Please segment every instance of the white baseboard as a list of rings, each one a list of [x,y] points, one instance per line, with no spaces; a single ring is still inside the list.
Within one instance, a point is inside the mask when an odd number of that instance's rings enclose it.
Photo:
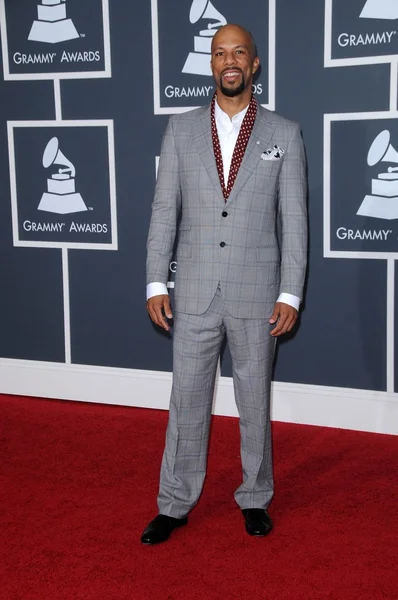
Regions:
[[[167,409],[171,386],[171,374],[166,372],[137,370],[6,359],[0,359],[0,393],[38,397],[162,409]],[[398,394],[365,390],[289,383],[274,382],[272,398],[272,420],[398,435]],[[218,377],[213,414],[228,416],[238,416],[234,399],[232,378]]]

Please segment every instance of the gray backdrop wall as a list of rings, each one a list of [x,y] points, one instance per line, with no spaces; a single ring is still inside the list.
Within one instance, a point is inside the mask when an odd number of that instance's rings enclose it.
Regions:
[[[262,104],[301,124],[308,157],[310,233],[310,255],[307,290],[298,333],[279,345],[275,373],[274,418],[397,433],[398,409],[395,369],[395,259],[398,254],[398,167],[398,8],[395,0],[260,0],[196,0],[123,2],[96,0],[41,3],[30,0],[0,0],[3,75],[0,81],[1,104],[0,157],[1,196],[0,257],[0,388],[3,392],[167,408],[171,366],[171,339],[155,330],[145,313],[145,244],[162,134],[169,115],[209,102],[214,88],[208,70],[208,27],[227,22],[243,24],[255,34],[263,67],[254,92]],[[234,414],[230,358],[227,348],[222,359],[218,413]]]

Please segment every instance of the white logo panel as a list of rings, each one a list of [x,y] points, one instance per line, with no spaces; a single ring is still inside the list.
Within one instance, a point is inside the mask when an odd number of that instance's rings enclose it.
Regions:
[[[260,104],[273,110],[275,106],[275,6],[276,0],[266,0],[260,7],[255,0],[249,0],[243,5],[233,5],[227,0],[191,0],[187,2],[179,0],[173,5],[173,12],[167,3],[151,0],[152,12],[153,73],[154,81],[154,114],[171,114],[184,112],[209,102],[214,92],[214,84],[210,67],[212,39],[220,27],[230,22],[242,22],[253,34],[258,45],[258,52],[261,62],[261,70],[252,90]]]
[[[398,258],[398,153],[394,145],[398,143],[398,112],[392,112],[325,115],[324,135],[324,256],[344,258]]]
[[[325,0],[325,67],[386,63],[398,61],[398,3],[394,0],[349,0]]]
[[[0,21],[2,44],[4,79],[8,80],[49,79],[68,79],[102,77],[111,77],[109,14],[108,0],[85,0],[84,4],[68,0],[42,0],[38,3],[31,0],[0,0]]]
[[[117,226],[113,121],[94,121],[8,122],[8,129],[13,237],[15,246],[113,250],[117,250]]]

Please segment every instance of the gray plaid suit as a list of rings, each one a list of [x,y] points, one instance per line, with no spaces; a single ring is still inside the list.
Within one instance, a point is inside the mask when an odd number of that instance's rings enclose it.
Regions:
[[[165,451],[163,456],[158,503],[160,513],[176,517],[185,516],[198,500],[205,478],[208,434],[217,363],[223,336],[227,335],[232,358],[235,396],[240,416],[241,446],[243,482],[234,496],[240,508],[267,508],[273,496],[273,483],[269,407],[270,382],[275,341],[269,334],[271,327],[268,321],[280,292],[286,292],[302,298],[306,265],[307,237],[305,155],[298,125],[259,106],[254,127],[230,197],[224,202],[212,146],[210,110],[208,106],[170,118],[163,140],[147,247],[147,282],[167,282],[169,266],[176,237],[178,241],[174,307],[173,382]],[[260,156],[275,144],[286,151],[280,159],[264,160]]]

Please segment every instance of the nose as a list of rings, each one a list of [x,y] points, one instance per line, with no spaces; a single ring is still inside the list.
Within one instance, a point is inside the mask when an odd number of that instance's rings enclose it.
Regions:
[[[225,63],[227,66],[231,66],[236,65],[236,57],[234,53],[232,52],[230,52],[225,54]]]

